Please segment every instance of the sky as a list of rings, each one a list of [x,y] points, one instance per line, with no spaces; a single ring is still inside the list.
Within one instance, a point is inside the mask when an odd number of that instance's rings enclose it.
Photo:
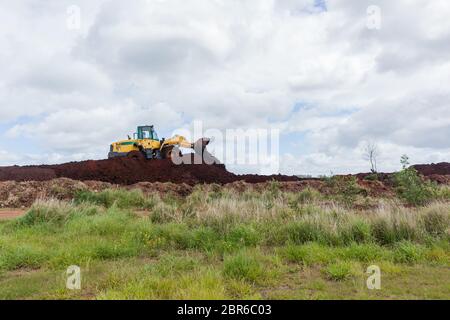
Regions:
[[[393,171],[400,168],[400,156],[408,154],[412,163],[450,162],[450,10],[450,2],[446,0],[334,0],[137,0],[131,1],[109,0],[26,0],[18,1],[0,0],[0,165],[16,165],[51,163],[105,158],[111,142],[125,138],[140,124],[154,124],[160,136],[170,136],[176,129],[192,128],[194,121],[201,121],[205,129],[279,129],[279,172],[286,174],[313,174],[368,172],[370,167],[363,150],[368,143],[376,143],[378,150],[378,170]],[[230,169],[239,173],[255,171],[259,168],[234,165]]]

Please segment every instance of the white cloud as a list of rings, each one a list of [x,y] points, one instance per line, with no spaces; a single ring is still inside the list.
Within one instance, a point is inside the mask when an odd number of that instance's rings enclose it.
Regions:
[[[0,150],[0,165],[8,165],[12,163],[12,162],[19,161],[20,159],[20,157],[16,155],[4,150]]]
[[[1,4],[0,53],[0,122],[9,122],[8,137],[28,137],[45,147],[44,154],[59,154],[63,160],[76,153],[82,157],[101,157],[99,150],[140,124],[152,122],[164,132],[189,125],[192,119],[203,119],[205,128],[240,128],[278,126],[288,134],[303,133],[306,154],[287,153],[282,167],[287,172],[363,171],[365,164],[357,155],[364,140],[373,140],[384,146],[386,170],[397,166],[399,150],[410,152],[413,159],[431,159],[448,160],[450,125],[449,101],[450,65],[450,4],[446,0],[428,1],[422,0],[376,1],[346,0],[326,1],[327,12],[312,0],[293,1],[279,0],[193,0],[188,2],[180,0],[92,1],[80,1],[82,28],[78,32],[65,28],[69,1],[53,1],[41,2],[28,0],[20,3]],[[373,4],[379,5],[382,15],[381,30],[367,30],[366,25],[366,8]]]
[[[19,124],[11,128],[7,133],[7,137],[11,138],[23,136],[29,138],[37,138],[43,151],[48,152],[60,152],[64,154],[84,153],[97,158],[105,157],[110,142],[126,138],[134,128],[150,115],[153,121],[158,124],[159,129],[167,129],[181,124],[180,116],[167,105],[159,104],[149,107],[141,107],[136,105],[131,101],[127,101],[122,104],[85,110],[77,109],[65,109],[51,113],[36,123],[28,124]]]

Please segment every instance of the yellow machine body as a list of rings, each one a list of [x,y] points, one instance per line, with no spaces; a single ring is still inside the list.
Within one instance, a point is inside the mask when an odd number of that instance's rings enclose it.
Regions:
[[[143,157],[147,159],[163,159],[170,158],[174,149],[179,147],[195,149],[198,142],[202,152],[210,140],[205,138],[199,140],[196,144],[187,141],[184,137],[177,135],[169,139],[163,139],[159,140],[158,136],[153,126],[139,126],[133,138],[128,137],[128,139],[112,143],[110,147],[108,158],[125,157],[130,157],[134,158]]]

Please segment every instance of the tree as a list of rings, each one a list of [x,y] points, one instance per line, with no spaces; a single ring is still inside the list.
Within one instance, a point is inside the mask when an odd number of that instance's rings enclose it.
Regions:
[[[400,162],[402,165],[402,169],[407,169],[410,163],[409,164],[409,159],[408,155],[404,154],[405,155],[402,155]]]
[[[368,142],[364,150],[364,158],[370,162],[371,170],[372,173],[377,173],[377,159],[379,154],[379,150],[377,144],[372,142]]]

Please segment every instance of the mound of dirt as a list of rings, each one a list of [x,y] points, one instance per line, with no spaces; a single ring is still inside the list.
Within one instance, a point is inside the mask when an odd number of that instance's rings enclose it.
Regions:
[[[13,166],[11,167],[0,167],[0,181],[40,181],[51,180],[57,178],[56,174],[53,169],[38,168],[30,166],[26,167]]]
[[[210,183],[214,182],[225,183],[233,181],[234,175],[225,170],[225,165],[187,164],[176,165],[170,160],[149,161],[144,159],[137,159],[119,158],[117,159],[94,161],[76,162],[55,166],[51,166],[57,177],[64,177],[80,181],[89,180],[94,180],[103,181],[116,184],[123,184],[127,185],[142,182],[166,182],[195,184],[201,182]]]
[[[416,165],[412,166],[421,174],[425,176],[439,175],[441,176],[450,175],[450,163],[446,162],[441,162],[443,163],[432,164],[428,164]]]
[[[213,183],[224,184],[242,180],[252,183],[263,182],[272,180],[283,181],[298,181],[298,177],[277,175],[273,176],[239,176],[227,171],[223,164],[211,164],[202,163],[193,155],[186,155],[182,157],[182,164],[175,164],[170,160],[152,160],[125,158],[118,158],[105,160],[74,162],[57,165],[50,165],[19,167],[0,167],[0,181],[46,181],[58,178],[67,178],[82,181],[93,180],[106,182],[114,184],[129,185],[141,182],[161,182],[184,183],[190,185],[194,185],[200,183]]]
[[[98,181],[120,185],[131,185],[139,183],[170,182],[174,184],[184,184],[190,186],[205,183],[216,183],[221,185],[241,181],[252,184],[264,183],[273,180],[281,182],[298,182],[306,180],[311,181],[321,179],[302,179],[295,176],[275,175],[268,176],[254,175],[236,175],[226,170],[225,165],[221,164],[207,164],[203,162],[195,155],[189,154],[181,157],[181,164],[176,164],[169,160],[151,160],[128,158],[118,158],[106,160],[92,160],[80,162],[74,162],[57,165],[25,166],[0,167],[0,181],[14,181],[18,182],[33,181],[49,181],[60,178],[66,178],[79,181]],[[450,163],[441,163],[428,165],[418,165],[414,166],[422,175],[441,183],[447,183],[450,172]],[[392,174],[385,174],[379,173],[378,180],[390,188],[392,184]],[[370,174],[359,174],[355,176],[360,180],[364,180]],[[189,191],[184,187],[175,192],[183,194]]]
[[[20,182],[12,181],[0,182],[0,208],[18,208],[31,206],[36,200],[41,198],[43,199],[52,198],[62,200],[72,200],[76,192],[82,190],[101,191],[105,189],[113,187],[111,184],[97,181],[88,181],[82,182],[64,178],[63,178],[46,181],[36,181]]]
[[[435,182],[439,184],[450,184],[450,163],[442,162],[443,163],[431,164],[414,165],[411,167],[415,168],[418,172],[420,174],[429,180]],[[392,187],[394,183],[393,179],[394,173],[377,173],[377,180],[382,182],[385,185]],[[364,180],[373,174],[369,173],[360,173],[355,175],[359,180]]]

